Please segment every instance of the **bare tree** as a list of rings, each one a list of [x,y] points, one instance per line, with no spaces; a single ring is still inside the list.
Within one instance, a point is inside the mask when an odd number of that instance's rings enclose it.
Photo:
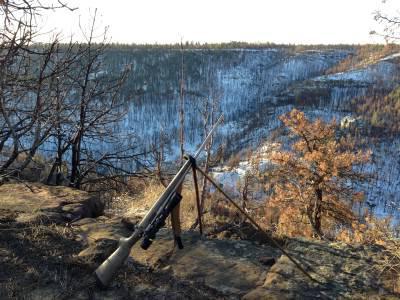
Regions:
[[[68,67],[69,61],[57,59],[58,36],[54,36],[53,40],[45,45],[34,44],[34,38],[38,35],[36,17],[45,10],[66,8],[65,4],[59,2],[57,6],[43,6],[40,1],[33,0],[29,1],[8,1],[0,4],[0,15],[4,18],[0,32],[0,120],[3,129],[0,135],[0,154],[4,159],[0,165],[0,175],[2,179],[11,176],[17,176],[31,161],[39,147],[46,139],[52,126],[51,97],[49,92],[52,88],[54,78]],[[18,167],[11,167],[23,152],[26,156]]]
[[[53,183],[54,172],[56,175],[55,184],[61,184],[61,174],[65,173],[69,180],[69,185],[78,188],[87,183],[98,182],[104,179],[122,180],[125,175],[137,175],[137,166],[128,162],[137,161],[141,153],[136,153],[133,135],[122,135],[118,130],[118,125],[126,110],[119,92],[130,69],[128,65],[118,73],[108,74],[104,61],[107,44],[106,29],[97,36],[96,23],[96,10],[87,31],[82,29],[87,42],[79,44],[75,43],[61,44],[56,34],[50,43],[42,44],[34,43],[37,25],[35,16],[44,10],[66,7],[60,1],[57,7],[43,7],[38,0],[29,1],[8,1],[0,6],[0,10],[5,19],[4,24],[0,31],[0,123],[3,129],[0,134],[0,178],[18,177],[27,166],[31,165],[39,150],[44,157],[51,157],[51,167],[47,179],[47,183]]]
[[[179,116],[179,122],[180,126],[179,139],[180,147],[181,161],[183,161],[184,151],[184,127],[185,123],[184,114],[184,90],[185,86],[184,77],[184,51],[182,39],[180,44],[181,58],[181,64],[180,77],[180,81],[179,85],[180,87]]]
[[[392,1],[382,0],[382,2],[384,5],[381,9],[374,12],[374,18],[379,24],[383,25],[383,29],[371,31],[370,34],[381,36],[385,39],[386,43],[391,43],[400,41],[400,18],[399,11],[393,12],[394,11],[387,12],[385,5],[392,3]]]
[[[218,117],[220,112],[219,105],[219,99],[220,95],[216,92],[203,100],[203,106],[201,110],[201,113],[203,121],[203,135],[206,136],[213,125],[216,121]],[[214,137],[212,136],[209,141],[205,147],[206,155],[204,165],[204,171],[208,174],[212,161],[211,150],[214,143]],[[201,207],[203,210],[205,200],[207,195],[207,185],[208,181],[204,176],[201,187],[200,200]]]

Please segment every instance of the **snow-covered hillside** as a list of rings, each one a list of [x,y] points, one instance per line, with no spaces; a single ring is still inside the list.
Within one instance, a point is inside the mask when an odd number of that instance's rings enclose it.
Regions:
[[[219,101],[220,111],[224,113],[227,130],[223,130],[217,137],[217,141],[228,145],[230,151],[258,143],[261,135],[266,133],[264,128],[274,128],[277,123],[276,116],[287,109],[288,97],[282,95],[291,85],[320,76],[328,69],[347,56],[350,50],[335,50],[305,51],[294,53],[284,49],[268,49],[258,50],[238,49],[237,51],[219,50],[210,51],[204,50],[189,50],[184,52],[185,68],[184,78],[185,88],[185,134],[187,150],[192,150],[201,141],[202,123],[200,112],[204,98],[213,98]],[[127,116],[115,131],[136,133],[144,148],[159,140],[161,131],[167,133],[171,139],[170,157],[175,156],[177,147],[179,95],[180,67],[180,52],[171,50],[144,53],[133,51],[109,61],[109,69],[115,70],[128,63],[134,65],[122,97],[127,104]],[[256,136],[252,130],[262,129]],[[235,142],[231,143],[233,135]]]
[[[347,103],[356,97],[366,95],[373,87],[391,89],[398,73],[398,66],[395,62],[396,57],[388,57],[364,68],[336,74],[324,75],[325,71],[335,65],[349,54],[350,50],[318,50],[295,52],[283,48],[254,50],[247,49],[225,50],[188,50],[183,53],[184,67],[185,131],[186,149],[191,152],[199,144],[202,137],[202,120],[201,112],[205,98],[218,99],[220,110],[225,115],[225,126],[216,137],[218,143],[227,145],[227,151],[233,152],[249,146],[254,146],[277,125],[277,116],[293,106],[301,106],[334,114],[346,110]],[[132,50],[116,54],[109,54],[106,60],[109,73],[121,69],[123,65],[130,63],[133,67],[122,95],[126,105],[127,113],[125,119],[114,129],[122,134],[127,132],[135,134],[141,147],[146,148],[160,140],[161,131],[171,139],[168,157],[173,158],[177,153],[179,119],[178,114],[181,53],[175,50],[150,50],[144,51]]]
[[[216,143],[225,145],[225,153],[234,153],[247,148],[254,148],[263,143],[272,130],[279,126],[278,116],[294,107],[301,107],[311,118],[322,117],[327,120],[334,118],[339,119],[350,114],[349,107],[351,100],[379,91],[389,91],[398,84],[399,72],[398,55],[392,55],[365,66],[335,74],[325,75],[326,71],[337,64],[351,53],[349,49],[319,50],[294,52],[283,48],[254,50],[245,49],[225,50],[187,50],[183,52],[184,68],[185,149],[189,152],[194,151],[201,141],[203,129],[201,113],[205,98],[218,99],[220,110],[225,115],[225,122],[216,135]],[[176,50],[159,50],[138,50],[124,51],[118,54],[110,53],[105,61],[109,69],[107,73],[118,72],[125,64],[132,64],[132,70],[122,94],[127,112],[125,118],[113,129],[123,135],[134,134],[139,149],[143,150],[148,149],[153,144],[158,144],[163,134],[167,135],[169,141],[166,148],[168,160],[173,160],[178,156],[179,100],[180,75],[182,54]],[[366,187],[369,206],[379,214],[387,215],[398,210],[400,187],[399,142],[388,143],[384,141],[372,146],[375,160],[371,167],[377,179]],[[234,190],[237,183],[249,167],[249,163],[244,159],[237,170],[220,170],[216,177]]]

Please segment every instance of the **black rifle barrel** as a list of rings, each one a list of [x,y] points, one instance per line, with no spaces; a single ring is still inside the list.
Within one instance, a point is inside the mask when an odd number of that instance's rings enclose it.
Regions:
[[[127,238],[121,238],[117,249],[96,269],[95,274],[98,284],[102,286],[107,286],[129,255],[132,247],[143,235],[144,231],[156,216],[162,206],[184,181],[186,174],[191,170],[192,162],[189,158],[186,161],[158,199],[153,205],[138,226],[134,233]],[[209,140],[217,127],[223,120],[223,114],[218,119],[201,145],[196,152],[194,156],[195,160],[197,158]]]

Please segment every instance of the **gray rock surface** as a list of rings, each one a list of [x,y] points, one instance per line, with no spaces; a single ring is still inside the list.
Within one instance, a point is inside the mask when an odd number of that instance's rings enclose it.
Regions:
[[[312,299],[316,298],[325,299],[397,299],[397,296],[393,295],[384,288],[381,275],[376,267],[383,257],[383,248],[376,246],[354,246],[341,243],[332,243],[302,239],[294,239],[287,244],[287,249],[317,282],[313,282],[309,279],[285,256],[281,256],[269,271],[263,284],[246,295],[243,299]]]
[[[200,284],[221,294],[228,298],[259,299],[364,299],[368,298],[397,299],[385,287],[376,268],[383,258],[382,248],[378,246],[356,246],[339,243],[332,243],[302,239],[294,239],[287,241],[285,248],[316,281],[312,281],[307,277],[285,256],[277,249],[267,244],[240,240],[201,238],[197,232],[184,232],[182,237],[185,247],[182,251],[174,247],[171,231],[163,228],[158,234],[156,239],[148,250],[141,249],[139,243],[133,247],[128,262],[141,265],[148,273],[148,270],[165,272],[171,277],[196,285]],[[83,225],[79,226],[87,238],[88,247],[78,255],[84,257],[98,257],[103,253],[111,253],[120,235],[129,235],[123,225],[115,219],[95,223],[83,221]],[[103,257],[96,262],[102,262]]]
[[[132,249],[129,259],[151,269],[160,269],[168,272],[174,277],[194,283],[201,283],[226,295],[243,295],[263,283],[269,267],[262,264],[259,259],[266,256],[279,257],[279,251],[267,245],[256,245],[248,241],[223,240],[202,238],[197,232],[184,232],[182,238],[184,245],[184,249],[180,250],[175,247],[170,229],[161,229],[157,235],[156,239],[148,250],[143,250],[138,242]],[[94,223],[81,220],[82,225],[73,225],[80,231],[80,235],[86,238],[88,247],[78,255],[93,262],[101,262],[104,257],[98,258],[103,253],[111,253],[115,248],[119,235],[127,235],[126,230],[122,224],[115,220]]]

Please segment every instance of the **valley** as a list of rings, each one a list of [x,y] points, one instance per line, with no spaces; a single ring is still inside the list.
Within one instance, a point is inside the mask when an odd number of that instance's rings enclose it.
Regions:
[[[357,49],[351,47],[296,50],[284,47],[260,49],[188,49],[181,51],[177,49],[136,49],[127,46],[122,49],[114,47],[105,54],[104,67],[109,75],[122,69],[125,64],[132,66],[122,93],[127,113],[120,123],[114,128],[123,136],[130,134],[133,143],[139,144],[143,152],[151,152],[152,147],[163,144],[163,154],[167,162],[175,162],[179,156],[180,69],[183,57],[184,79],[184,147],[187,152],[193,152],[200,143],[204,134],[203,116],[207,103],[215,105],[214,119],[219,113],[224,113],[224,124],[217,132],[214,142],[214,149],[223,148],[225,158],[250,149],[254,150],[267,144],[272,134],[280,125],[279,116],[293,108],[299,108],[313,118],[321,118],[328,121],[334,118],[339,122],[344,117],[364,117],[356,111],[357,103],[371,95],[385,95],[398,86],[400,72],[397,54],[388,54],[355,68],[332,74],[326,73],[351,55],[355,55]],[[373,163],[365,168],[370,168],[375,178],[364,186],[369,204],[357,209],[369,208],[379,216],[398,216],[400,211],[398,194],[400,186],[399,136],[387,137],[383,135],[367,142],[365,148],[371,148],[373,155]],[[368,139],[368,133],[362,133],[361,138]],[[233,188],[238,182],[230,182]]]

